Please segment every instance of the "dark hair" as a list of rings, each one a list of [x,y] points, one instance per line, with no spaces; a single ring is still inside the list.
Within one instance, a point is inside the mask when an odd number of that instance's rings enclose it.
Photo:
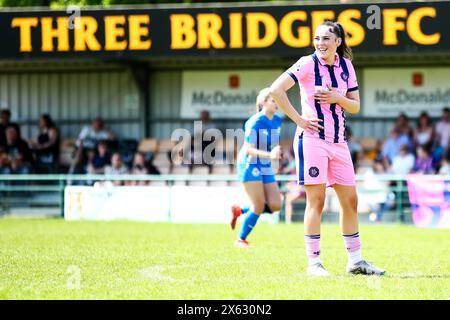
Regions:
[[[425,125],[430,126],[432,125],[431,119],[427,112],[426,111],[422,111],[417,121],[417,128],[421,128],[421,123],[420,119],[425,117],[427,124]]]
[[[41,117],[44,120],[46,127],[51,128],[55,126],[53,121],[50,115],[48,114],[42,114]]]
[[[441,110],[444,112],[450,113],[450,108],[449,107],[445,107]]]
[[[1,114],[7,114],[10,118],[11,114],[11,113],[9,109],[2,109],[1,112]]]
[[[12,125],[8,125],[5,130],[5,132],[8,131],[14,131],[17,135],[18,133],[17,129],[16,127]]]
[[[399,120],[402,118],[407,122],[409,122],[409,119],[407,115],[403,112],[400,112],[402,113],[398,113],[400,114],[398,115],[396,120],[398,121]]]
[[[330,27],[329,31],[334,34],[339,38],[341,38],[341,43],[337,49],[337,52],[340,58],[344,57],[352,61],[353,57],[353,56],[351,48],[347,45],[346,40],[346,33],[343,27],[340,23],[335,21],[328,20],[324,22],[321,24]]]

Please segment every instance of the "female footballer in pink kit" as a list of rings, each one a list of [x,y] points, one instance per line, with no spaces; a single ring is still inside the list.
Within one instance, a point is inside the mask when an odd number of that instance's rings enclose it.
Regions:
[[[352,57],[351,49],[346,45],[344,29],[338,22],[326,21],[316,29],[314,40],[315,53],[301,58],[271,85],[271,95],[279,106],[297,125],[294,143],[296,158],[298,183],[305,186],[307,201],[304,222],[305,242],[308,261],[307,274],[315,276],[329,276],[320,259],[320,230],[322,211],[324,206],[326,186],[332,186],[336,192],[340,203],[340,225],[348,255],[347,272],[353,274],[382,275],[385,271],[370,264],[361,257],[360,242],[358,229],[357,198],[354,170],[345,135],[345,112],[354,114],[359,112],[360,106],[358,86],[355,72],[351,61]],[[297,112],[290,102],[286,93],[296,82],[300,88],[302,115]]]

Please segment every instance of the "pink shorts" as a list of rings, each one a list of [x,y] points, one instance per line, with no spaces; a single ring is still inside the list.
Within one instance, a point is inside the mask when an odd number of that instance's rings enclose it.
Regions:
[[[354,169],[349,149],[347,143],[336,143],[328,142],[319,138],[298,135],[296,134],[293,144],[295,154],[297,170],[297,181],[300,185],[327,184],[327,186],[331,186],[335,184],[347,186],[356,186]]]

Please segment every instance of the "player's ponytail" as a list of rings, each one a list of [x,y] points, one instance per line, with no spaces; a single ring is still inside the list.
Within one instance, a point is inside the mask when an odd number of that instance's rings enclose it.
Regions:
[[[322,24],[330,27],[330,32],[334,33],[338,38],[341,38],[341,43],[337,49],[337,52],[340,58],[344,57],[352,61],[353,57],[353,56],[351,48],[347,45],[346,40],[346,33],[343,27],[339,22],[330,21],[326,21]]]
[[[256,99],[256,113],[260,112],[261,111],[263,107],[265,102],[270,98],[270,88],[263,88],[259,93]]]

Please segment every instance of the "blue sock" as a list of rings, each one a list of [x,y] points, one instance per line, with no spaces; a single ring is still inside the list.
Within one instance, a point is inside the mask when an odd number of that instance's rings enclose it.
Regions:
[[[252,230],[256,224],[260,216],[252,212],[249,212],[246,217],[243,224],[241,229],[239,238],[242,240],[246,240],[247,237]]]
[[[242,209],[241,210],[242,214],[246,214],[250,209],[250,206],[244,206],[240,208]]]

